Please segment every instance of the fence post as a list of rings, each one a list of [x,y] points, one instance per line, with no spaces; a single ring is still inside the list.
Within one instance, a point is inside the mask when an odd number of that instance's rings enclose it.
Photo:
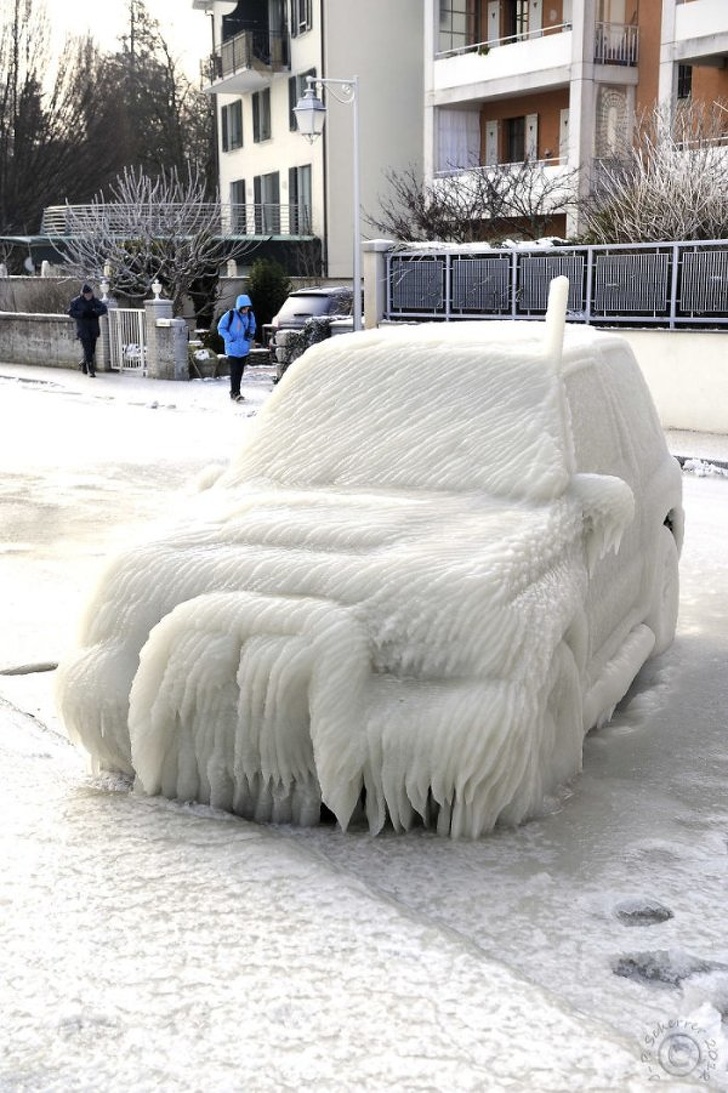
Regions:
[[[364,328],[376,328],[386,315],[388,308],[388,280],[386,259],[394,245],[391,240],[379,239],[362,242],[363,260],[364,305]]]
[[[100,318],[100,336],[97,343],[96,352],[96,365],[97,371],[106,372],[110,372],[112,363],[110,329],[108,314]],[[108,308],[116,305],[109,300],[105,300]]]
[[[676,242],[672,247],[672,265],[671,276],[670,299],[670,329],[675,329],[676,325],[677,304],[678,294],[678,285],[679,269],[681,257],[681,249],[680,244]]]

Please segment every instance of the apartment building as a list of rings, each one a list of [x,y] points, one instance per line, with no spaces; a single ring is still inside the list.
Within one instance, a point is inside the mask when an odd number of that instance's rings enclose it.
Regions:
[[[682,98],[724,104],[728,135],[728,0],[425,0],[424,164],[427,177],[456,176],[459,172],[529,159],[538,161],[547,174],[585,166],[584,179],[595,161],[611,157],[629,137],[635,116],[658,102],[673,109]],[[568,234],[579,226],[561,216],[554,225],[555,234]]]
[[[367,234],[366,215],[375,213],[386,187],[385,171],[422,166],[423,40],[423,0],[268,0],[267,0],[192,0],[192,6],[210,15],[210,53],[206,89],[216,103],[220,190],[222,202],[229,207],[230,231],[266,240],[267,253],[274,253],[294,275],[321,272],[328,278],[348,280],[352,277],[354,244],[354,104],[343,101],[346,89],[334,86],[317,91],[328,111],[323,136],[310,144],[298,133],[293,108],[306,89],[308,76],[338,81],[358,76],[358,118],[362,233]]]

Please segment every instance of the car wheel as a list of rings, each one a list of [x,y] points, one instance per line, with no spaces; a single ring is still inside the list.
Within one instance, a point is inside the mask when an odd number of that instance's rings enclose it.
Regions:
[[[664,652],[673,641],[676,629],[679,605],[679,585],[678,552],[675,540],[668,526],[663,526],[660,531],[657,554],[657,562],[652,607],[645,622],[655,635],[655,645],[651,656],[657,656]]]

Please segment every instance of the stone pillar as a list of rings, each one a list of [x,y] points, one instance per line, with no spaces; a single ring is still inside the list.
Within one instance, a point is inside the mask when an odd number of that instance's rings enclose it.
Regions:
[[[364,327],[368,329],[377,327],[384,317],[386,306],[387,280],[386,258],[395,246],[390,240],[380,239],[363,242],[363,270],[365,313],[364,318]]]
[[[96,369],[100,372],[111,372],[111,359],[110,327],[108,314],[100,318],[100,336],[97,342],[96,351]],[[107,303],[107,308],[110,309],[117,306],[115,301],[113,302],[107,298],[103,302]]]
[[[176,319],[172,317],[172,304],[170,300],[156,299],[145,302],[145,325],[147,360],[147,374],[150,378],[170,380],[189,380],[187,344],[187,325],[184,319]]]
[[[676,35],[676,0],[662,0],[662,14],[658,76],[658,106],[665,111],[671,120],[674,115],[677,98],[677,87],[678,67],[675,41]]]
[[[591,181],[594,153],[597,90],[595,82],[594,54],[596,34],[596,6],[592,4],[573,4],[571,78],[568,123],[568,168],[580,167],[578,178],[579,200],[587,196]],[[577,234],[581,229],[579,214],[579,201],[567,212],[566,232],[568,237]]]

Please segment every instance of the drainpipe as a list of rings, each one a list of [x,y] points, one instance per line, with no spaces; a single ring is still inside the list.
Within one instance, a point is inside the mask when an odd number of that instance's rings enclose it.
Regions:
[[[327,279],[329,274],[328,251],[329,226],[328,205],[328,156],[326,127],[322,135],[323,204],[324,215],[323,220],[322,256],[322,273]],[[326,31],[324,16],[324,0],[319,0],[319,24],[321,28],[321,43],[320,76],[325,77],[327,73],[325,54]]]
[[[219,189],[220,177],[219,134],[218,109],[218,96],[215,94],[210,94],[210,100],[212,109],[213,125],[213,171],[216,182],[216,189]],[[215,64],[216,47],[215,24],[214,7],[205,12],[210,17],[211,33],[211,50],[212,64]],[[214,71],[210,71],[210,78],[212,79],[214,75]],[[220,199],[222,202],[222,194],[220,194]]]

